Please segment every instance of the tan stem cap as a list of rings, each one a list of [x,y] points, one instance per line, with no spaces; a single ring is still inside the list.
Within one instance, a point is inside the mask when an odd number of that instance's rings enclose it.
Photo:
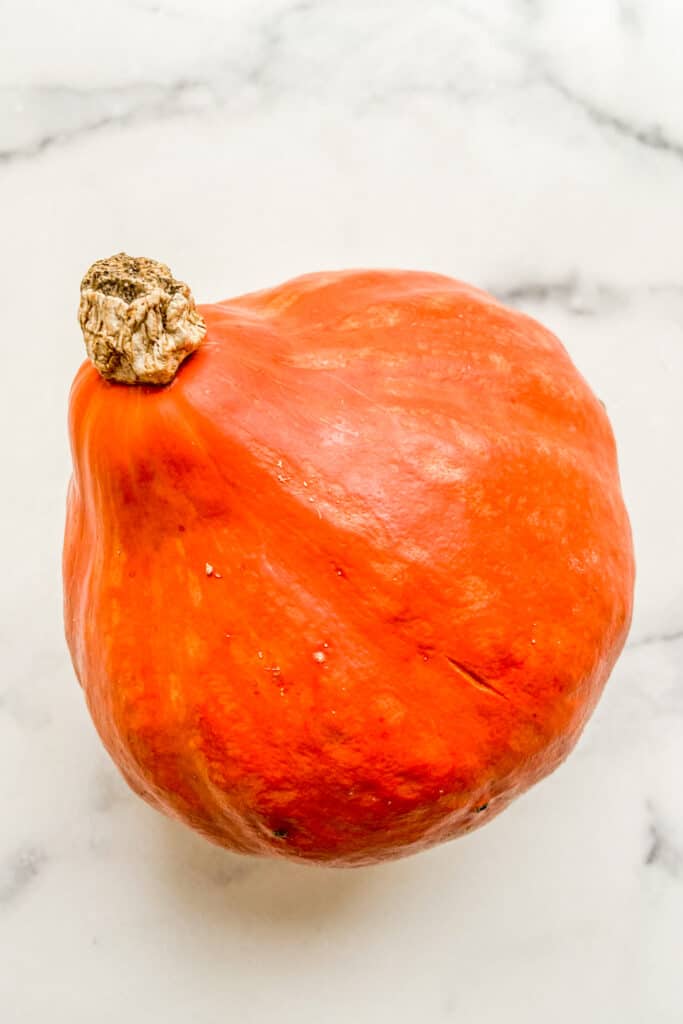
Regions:
[[[136,258],[121,253],[92,264],[82,281],[79,318],[89,358],[105,380],[129,384],[167,384],[173,379],[181,362],[199,347],[206,333],[204,321],[197,311],[189,286],[174,278],[166,265],[143,257]]]

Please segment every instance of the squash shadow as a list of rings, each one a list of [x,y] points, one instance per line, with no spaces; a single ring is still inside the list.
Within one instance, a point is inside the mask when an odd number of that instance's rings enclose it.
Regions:
[[[169,895],[183,915],[209,922],[248,926],[250,931],[263,929],[296,932],[317,932],[329,919],[352,918],[368,912],[370,906],[389,898],[388,876],[405,862],[349,869],[300,864],[283,859],[254,857],[231,853],[214,845],[175,822],[161,819],[160,824],[161,855],[157,863]]]

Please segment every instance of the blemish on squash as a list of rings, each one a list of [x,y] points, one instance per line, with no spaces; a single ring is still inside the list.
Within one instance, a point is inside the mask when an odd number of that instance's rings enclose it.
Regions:
[[[473,670],[468,668],[450,656],[446,656],[446,659],[453,669],[468,682],[473,686],[480,690],[507,700],[509,699],[506,695],[491,684]]]
[[[427,479],[444,484],[461,482],[467,479],[468,471],[465,467],[456,463],[454,458],[441,454],[437,454],[429,458],[421,458],[420,463],[420,470]]]
[[[429,661],[432,656],[434,652],[434,648],[431,644],[422,642],[424,643],[418,643],[417,650],[423,661],[425,662]]]
[[[367,307],[360,316],[356,315],[347,316],[338,325],[338,330],[353,330],[360,327],[371,328],[383,328],[395,326],[402,321],[402,311],[399,307],[386,304],[375,304]]]
[[[396,725],[405,718],[406,713],[406,709],[403,703],[396,698],[389,694],[377,696],[374,702],[374,706],[379,713],[379,720],[386,723],[391,726]]]

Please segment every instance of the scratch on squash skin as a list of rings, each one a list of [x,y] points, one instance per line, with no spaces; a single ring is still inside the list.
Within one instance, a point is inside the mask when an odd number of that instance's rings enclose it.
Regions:
[[[476,688],[505,700],[509,700],[506,694],[499,690],[477,673],[471,669],[467,668],[455,659],[446,655],[446,659],[454,670]]]

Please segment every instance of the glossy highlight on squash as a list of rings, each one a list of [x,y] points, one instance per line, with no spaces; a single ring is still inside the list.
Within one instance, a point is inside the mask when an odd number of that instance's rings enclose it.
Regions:
[[[65,622],[73,662],[101,739],[132,789],[153,806],[231,850],[339,865],[363,865],[414,852],[479,827],[564,760],[579,737],[625,641],[631,615],[634,569],[629,523],[621,495],[614,442],[606,412],[550,331],[478,290],[435,273],[354,270],[308,275],[264,291],[197,308],[207,335],[166,385],[107,382],[89,361],[78,372],[71,395],[70,426],[74,468],[69,494],[64,554]]]

